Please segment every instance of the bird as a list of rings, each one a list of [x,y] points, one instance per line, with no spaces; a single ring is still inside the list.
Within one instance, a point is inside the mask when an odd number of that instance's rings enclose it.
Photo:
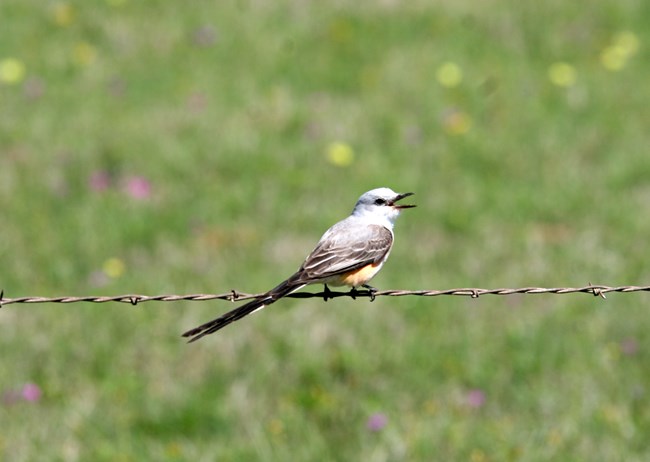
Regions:
[[[190,338],[189,344],[269,305],[307,285],[320,283],[324,284],[325,292],[329,291],[328,285],[335,286],[350,286],[354,292],[359,286],[368,289],[372,296],[376,290],[367,283],[378,273],[389,256],[394,240],[393,226],[401,210],[417,206],[397,203],[404,198],[415,194],[411,192],[397,193],[388,187],[381,187],[363,193],[357,201],[350,215],[332,226],[324,233],[315,247],[295,273],[272,289],[247,303],[197,327],[182,333],[183,337]]]

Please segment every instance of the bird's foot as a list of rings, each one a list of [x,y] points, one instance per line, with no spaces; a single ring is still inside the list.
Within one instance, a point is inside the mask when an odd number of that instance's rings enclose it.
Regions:
[[[359,291],[356,287],[352,287],[352,288],[349,293],[349,295],[351,298],[356,300],[357,295],[358,296],[369,296],[371,302],[375,300],[375,294],[377,291],[377,289],[366,284],[365,284],[360,287],[363,287],[368,290],[364,291]]]
[[[367,284],[363,284],[362,287],[366,288],[368,292],[370,299],[371,302],[375,301],[377,289]]]

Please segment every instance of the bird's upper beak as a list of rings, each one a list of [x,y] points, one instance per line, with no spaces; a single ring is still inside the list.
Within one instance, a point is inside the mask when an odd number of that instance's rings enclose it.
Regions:
[[[401,193],[396,196],[395,197],[390,203],[391,206],[397,209],[401,209],[410,208],[416,207],[416,205],[401,204],[396,204],[396,202],[406,197],[414,195],[413,191],[406,193]]]

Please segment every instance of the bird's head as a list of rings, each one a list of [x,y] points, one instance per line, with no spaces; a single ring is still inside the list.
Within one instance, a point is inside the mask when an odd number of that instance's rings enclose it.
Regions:
[[[392,224],[402,209],[412,208],[416,205],[402,204],[397,203],[402,199],[415,194],[411,192],[405,193],[397,193],[389,188],[384,187],[371,190],[361,195],[356,204],[353,211],[353,215],[358,216],[365,216],[373,218],[377,218],[377,220],[387,219]]]

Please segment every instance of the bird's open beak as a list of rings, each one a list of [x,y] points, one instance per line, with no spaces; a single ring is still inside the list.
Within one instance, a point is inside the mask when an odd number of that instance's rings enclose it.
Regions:
[[[416,207],[416,205],[398,204],[396,204],[396,202],[406,197],[414,195],[414,193],[410,192],[406,193],[403,193],[399,194],[391,201],[390,205],[395,208],[397,209],[401,209],[410,208]]]

